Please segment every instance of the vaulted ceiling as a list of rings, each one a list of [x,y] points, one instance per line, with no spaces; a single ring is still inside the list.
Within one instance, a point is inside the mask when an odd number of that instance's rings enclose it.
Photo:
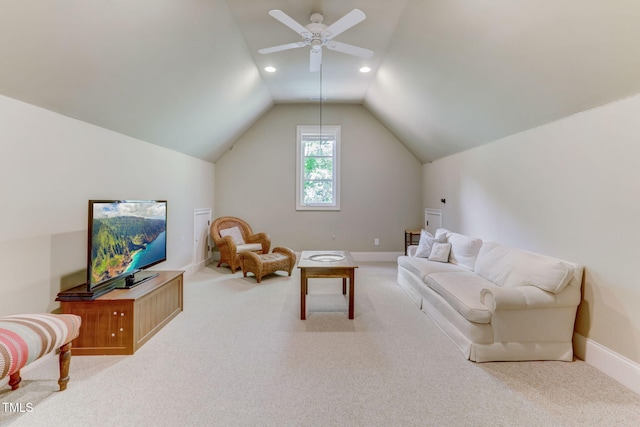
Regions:
[[[309,103],[322,93],[328,103],[362,103],[422,162],[427,162],[606,103],[640,92],[640,2],[633,0],[262,0],[120,0],[98,1],[74,0],[0,0],[0,94],[215,163],[235,139],[276,103]],[[311,12],[321,12],[328,26],[356,7],[366,14],[365,20],[336,37],[339,41],[375,51],[369,60],[324,49],[322,73],[310,73],[308,47],[261,55],[258,49],[302,40],[300,36],[267,13],[278,8],[303,25],[309,24]],[[363,64],[373,68],[367,75],[357,71]],[[278,69],[274,74],[263,70],[268,64]]]

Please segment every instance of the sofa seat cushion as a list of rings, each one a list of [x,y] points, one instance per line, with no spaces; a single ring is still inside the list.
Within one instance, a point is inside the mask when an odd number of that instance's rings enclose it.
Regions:
[[[425,258],[403,256],[398,257],[398,265],[402,266],[414,274],[415,274],[422,280],[429,274],[440,272],[458,272],[465,271],[464,269],[454,264],[431,261]]]
[[[567,263],[555,258],[510,247],[492,242],[484,242],[476,261],[476,273],[486,279],[502,287],[514,287],[531,285],[552,293],[557,293],[562,291],[574,275],[574,268]]]
[[[488,307],[481,303],[480,296],[482,289],[495,288],[494,284],[472,272],[464,271],[459,272],[443,272],[430,274],[425,280],[427,286],[437,293],[461,315],[471,322],[478,323],[489,323],[491,319],[491,313]]]

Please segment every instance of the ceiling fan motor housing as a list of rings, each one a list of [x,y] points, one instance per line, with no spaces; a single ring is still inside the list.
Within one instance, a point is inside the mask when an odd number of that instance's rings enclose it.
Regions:
[[[311,37],[308,38],[308,43],[313,47],[320,46],[320,47],[328,42],[330,38],[324,31],[327,27],[327,26],[319,22],[313,22],[305,27],[307,28],[311,34]]]

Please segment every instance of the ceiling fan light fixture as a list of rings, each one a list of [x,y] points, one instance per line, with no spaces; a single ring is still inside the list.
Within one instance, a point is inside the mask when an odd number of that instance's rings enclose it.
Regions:
[[[265,71],[271,73],[275,72],[276,70],[276,68],[272,66],[268,66],[264,68]]]
[[[313,13],[310,17],[311,23],[303,26],[281,10],[274,9],[269,11],[269,15],[299,34],[304,40],[261,49],[257,51],[263,55],[306,46],[311,46],[310,67],[310,72],[318,72],[322,64],[322,48],[326,46],[330,50],[367,59],[374,55],[374,51],[333,40],[335,37],[366,19],[366,15],[360,9],[354,9],[329,26],[323,24],[323,16],[319,13]]]

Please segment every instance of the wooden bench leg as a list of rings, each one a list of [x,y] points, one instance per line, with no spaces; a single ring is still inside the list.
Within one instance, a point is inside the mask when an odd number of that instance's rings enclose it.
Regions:
[[[9,385],[10,385],[12,390],[15,390],[19,388],[19,385],[21,381],[20,371],[18,369],[18,371],[10,375]]]
[[[60,377],[58,383],[60,387],[60,391],[64,391],[67,387],[67,384],[69,380],[69,372],[71,356],[71,342],[60,347],[59,362],[60,373]]]

